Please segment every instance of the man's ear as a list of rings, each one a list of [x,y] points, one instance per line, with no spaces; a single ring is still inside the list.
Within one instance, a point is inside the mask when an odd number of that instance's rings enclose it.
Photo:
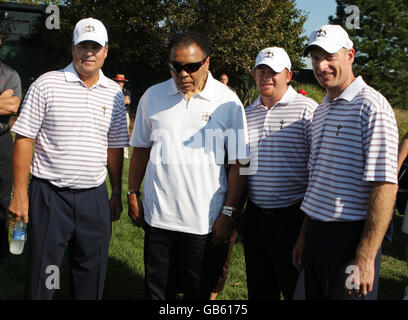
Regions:
[[[287,84],[292,80],[293,72],[289,70],[287,70]]]
[[[346,53],[347,60],[352,64],[354,61],[355,56],[355,52],[354,48],[350,48],[352,49],[348,49]]]

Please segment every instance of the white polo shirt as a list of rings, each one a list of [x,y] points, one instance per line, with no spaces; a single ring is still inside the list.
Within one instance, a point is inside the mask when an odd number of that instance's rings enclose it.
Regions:
[[[346,88],[338,98],[330,100],[327,96],[317,108],[314,115],[312,127],[312,144],[309,164],[310,180],[301,209],[314,219],[325,221],[352,221],[365,219],[373,182],[378,181],[397,183],[398,129],[393,110],[387,100],[377,91],[365,83],[362,78],[358,77]]]
[[[124,98],[120,88],[115,82],[105,77],[100,70],[98,82],[88,89],[78,76],[72,63],[64,69],[49,72],[41,76],[30,86],[22,105],[20,114],[12,129],[16,133],[29,138],[35,139],[35,150],[31,166],[31,173],[36,177],[48,180],[58,187],[67,187],[77,189],[96,187],[104,182],[107,174],[107,148],[120,148],[128,146],[129,139],[126,121]]]
[[[251,105],[246,108],[251,155],[250,168],[248,179],[248,192],[249,199],[261,208],[280,208],[290,206],[303,199],[308,182],[308,166],[311,136],[311,128],[313,113],[317,105],[314,100],[297,93],[290,85],[282,98],[270,109],[262,105],[261,96]]]
[[[209,71],[205,88],[187,101],[172,79],[149,88],[140,99],[130,144],[135,147],[152,148],[144,180],[143,195],[145,219],[148,224],[154,227],[175,231],[197,234],[207,234],[211,231],[213,223],[219,215],[225,200],[227,189],[227,177],[224,165],[226,151],[230,160],[247,159],[247,131],[244,110],[240,100],[233,91],[212,77]]]

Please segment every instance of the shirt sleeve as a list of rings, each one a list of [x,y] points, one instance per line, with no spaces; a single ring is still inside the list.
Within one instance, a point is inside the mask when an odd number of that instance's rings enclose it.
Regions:
[[[249,146],[249,142],[247,124],[245,112],[242,104],[237,104],[234,109],[232,115],[232,119],[230,129],[235,134],[232,134],[233,140],[228,133],[227,138],[227,152],[229,161],[233,161],[240,160],[241,164],[245,164],[250,160]]]
[[[115,98],[113,111],[112,118],[112,124],[109,130],[108,135],[108,148],[119,148],[128,147],[129,143],[129,136],[127,127],[126,112],[126,107],[124,103],[124,97],[122,92],[118,90],[118,93]]]
[[[39,85],[35,81],[30,87],[26,95],[21,107],[20,113],[17,119],[12,128],[12,131],[20,135],[30,138],[35,139],[42,124],[45,114],[47,103],[43,91]]]
[[[313,100],[309,100],[306,104],[305,112],[304,117],[304,126],[305,142],[306,146],[310,152],[312,134],[312,124],[314,112],[318,104],[314,101]]]
[[[19,76],[17,72],[13,70],[11,73],[10,71],[10,73],[5,86],[6,89],[12,89],[14,92],[14,96],[18,96],[21,101],[21,81]]]
[[[152,127],[148,115],[148,95],[149,97],[148,90],[141,98],[138,105],[137,111],[130,143],[131,146],[143,148],[149,148],[153,145],[151,139]]]
[[[362,113],[362,126],[363,148],[365,159],[365,169],[363,177],[363,181],[382,181],[386,182],[397,183],[397,165],[398,143],[398,129],[394,113],[388,102],[382,97],[383,101],[366,102],[365,106]]]

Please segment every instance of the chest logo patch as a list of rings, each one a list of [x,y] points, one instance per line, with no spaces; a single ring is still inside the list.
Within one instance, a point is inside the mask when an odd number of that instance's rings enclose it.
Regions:
[[[336,137],[337,135],[338,137],[341,127],[342,129],[342,126],[340,122],[337,127]]]
[[[201,120],[207,122],[210,120],[211,120],[211,114],[209,112],[205,112],[201,114]]]

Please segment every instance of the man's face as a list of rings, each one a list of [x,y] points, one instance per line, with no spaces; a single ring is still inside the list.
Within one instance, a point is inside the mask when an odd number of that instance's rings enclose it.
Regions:
[[[279,73],[277,73],[270,68],[269,66],[260,64],[262,65],[257,66],[253,73],[254,79],[259,92],[262,96],[270,98],[275,98],[279,99],[283,96],[287,89],[289,81],[290,81],[292,76],[292,72],[285,68]]]
[[[335,53],[331,54],[321,48],[316,46],[311,49],[310,54],[314,75],[320,85],[330,91],[336,91],[341,92],[348,86],[350,77],[353,76],[352,68],[352,64],[354,61],[354,49],[341,49]]]
[[[81,77],[81,75],[89,77],[97,74],[102,67],[107,56],[108,49],[93,41],[84,41],[72,47],[72,52],[73,62],[75,69],[78,73]]]
[[[220,82],[224,84],[225,85],[229,84],[228,83],[228,76],[226,75],[221,75],[220,80]]]
[[[122,81],[116,81],[116,83],[121,87],[122,91],[124,87],[124,82]]]
[[[196,44],[192,44],[188,46],[179,46],[171,48],[170,57],[170,63],[181,65],[200,62],[205,58],[207,58],[200,68],[194,72],[188,72],[184,69],[178,72],[170,68],[173,79],[178,89],[184,93],[197,93],[202,90],[206,80],[209,67],[209,57],[206,57],[204,51]]]

